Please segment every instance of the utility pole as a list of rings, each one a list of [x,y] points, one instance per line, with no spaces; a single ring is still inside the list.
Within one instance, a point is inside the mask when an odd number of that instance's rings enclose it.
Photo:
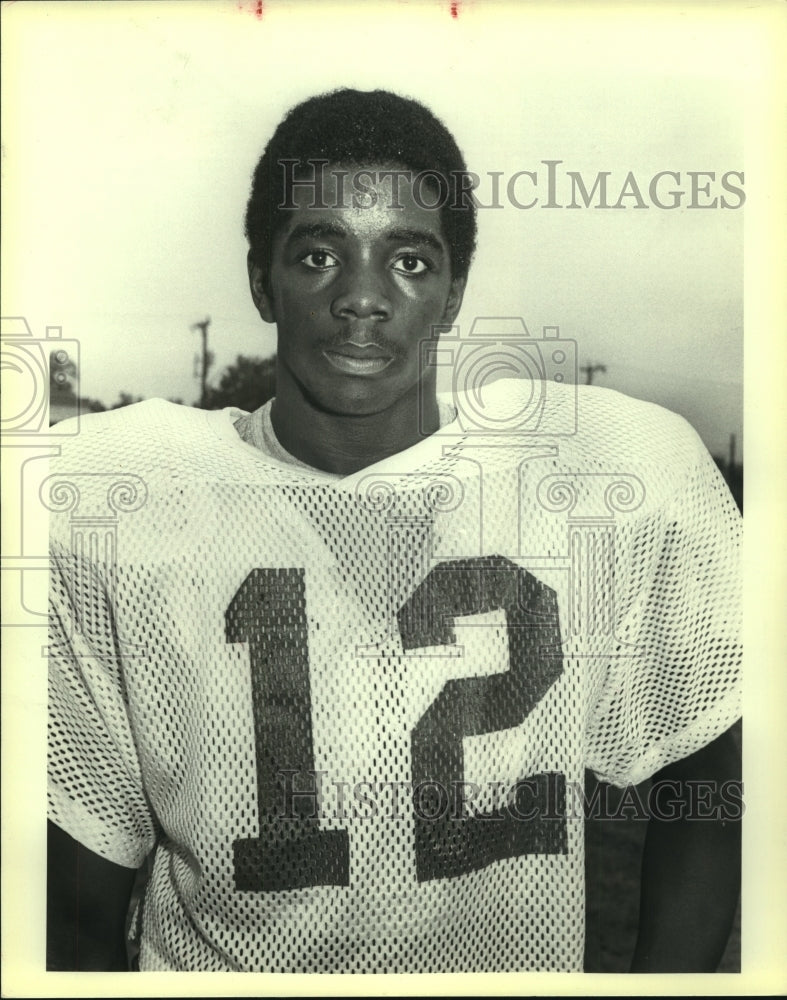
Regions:
[[[732,433],[729,440],[729,466],[730,470],[735,469],[736,455],[736,435]]]
[[[596,371],[606,373],[607,370],[604,364],[589,364],[581,366],[580,370],[586,374],[586,384],[590,385],[593,381],[593,376]]]
[[[211,321],[210,317],[206,317],[203,321],[192,324],[191,329],[200,331],[202,340],[202,353],[200,369],[201,390],[200,397],[200,406],[204,408],[206,401],[206,394],[207,372],[210,362],[210,358],[207,346],[207,331]]]

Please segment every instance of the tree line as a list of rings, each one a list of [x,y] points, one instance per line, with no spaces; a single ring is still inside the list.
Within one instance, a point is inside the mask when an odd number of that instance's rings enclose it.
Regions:
[[[212,410],[232,406],[248,411],[254,411],[275,395],[275,355],[263,358],[238,354],[235,361],[224,369],[216,385],[207,387],[203,408]],[[107,406],[102,401],[78,395],[75,388],[78,378],[77,368],[72,360],[64,366],[50,364],[50,407],[72,407],[80,412],[99,412],[117,409],[141,401],[145,398],[122,390],[115,401]],[[183,399],[171,398],[172,402],[183,404]]]

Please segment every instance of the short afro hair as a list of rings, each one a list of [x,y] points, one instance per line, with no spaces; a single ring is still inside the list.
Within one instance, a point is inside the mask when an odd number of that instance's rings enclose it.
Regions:
[[[278,125],[254,171],[245,218],[245,232],[252,258],[266,276],[270,273],[273,238],[283,220],[291,193],[287,190],[283,161],[299,161],[302,175],[311,161],[324,160],[331,166],[362,166],[390,164],[417,173],[428,171],[447,183],[439,207],[443,232],[449,246],[452,278],[466,278],[476,245],[476,209],[465,178],[469,178],[463,156],[455,140],[443,123],[421,103],[384,90],[365,91],[341,89],[309,98],[291,109]]]

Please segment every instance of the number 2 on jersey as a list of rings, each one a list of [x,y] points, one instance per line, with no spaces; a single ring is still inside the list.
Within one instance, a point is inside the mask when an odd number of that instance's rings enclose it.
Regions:
[[[491,733],[520,725],[563,671],[555,592],[503,557],[493,556],[441,563],[433,568],[397,615],[404,654],[423,648],[455,644],[455,618],[500,610],[505,613],[510,665],[504,673],[449,680],[411,732],[416,868],[418,881],[449,877],[480,869],[497,860],[533,853],[566,853],[565,778],[559,774],[533,776],[517,785],[511,809],[465,816],[463,737]],[[275,891],[324,884],[349,885],[349,836],[346,830],[321,830],[312,795],[290,795],[290,810],[285,812],[282,777],[315,771],[313,746],[304,571],[296,569],[254,569],[244,581],[225,612],[226,641],[249,644],[258,792],[259,836],[236,840],[233,845],[236,890]]]

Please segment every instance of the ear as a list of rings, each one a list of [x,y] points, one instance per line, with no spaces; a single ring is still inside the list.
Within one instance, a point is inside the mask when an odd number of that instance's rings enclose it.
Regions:
[[[267,277],[261,267],[253,259],[250,250],[247,256],[247,268],[251,293],[254,304],[263,320],[268,323],[275,323],[275,318],[273,300],[268,290]]]
[[[466,278],[457,278],[452,279],[451,286],[444,310],[443,317],[443,322],[449,325],[453,323],[461,308],[466,282]]]

